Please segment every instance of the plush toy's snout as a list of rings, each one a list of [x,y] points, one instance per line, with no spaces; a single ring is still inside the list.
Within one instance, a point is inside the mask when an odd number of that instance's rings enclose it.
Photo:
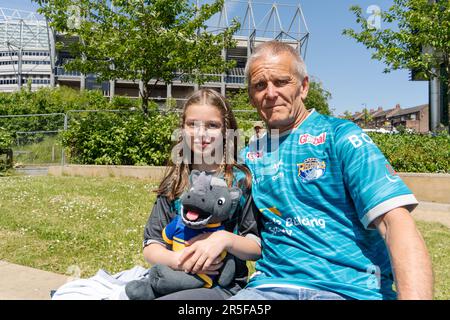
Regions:
[[[181,201],[183,208],[182,215],[183,223],[192,228],[197,229],[203,228],[209,224],[214,224],[222,222],[228,219],[234,212],[239,202],[242,192],[238,187],[228,188],[223,180],[206,174],[206,173],[193,170],[191,174],[191,189],[181,197]]]

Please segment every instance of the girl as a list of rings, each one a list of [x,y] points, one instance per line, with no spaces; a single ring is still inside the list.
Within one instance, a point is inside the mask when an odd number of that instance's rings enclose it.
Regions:
[[[173,269],[193,273],[217,274],[222,264],[220,254],[224,249],[236,257],[236,270],[234,282],[225,288],[217,286],[210,289],[205,288],[186,290],[165,296],[159,299],[208,300],[217,300],[229,298],[246,285],[248,272],[245,261],[258,259],[261,253],[260,241],[255,220],[256,211],[250,197],[251,175],[246,167],[237,163],[237,138],[234,134],[229,139],[229,133],[237,131],[237,123],[227,102],[219,93],[210,89],[201,89],[193,94],[185,104],[181,119],[181,135],[168,169],[157,191],[158,196],[144,231],[144,257],[151,264],[164,264]],[[194,169],[221,177],[227,182],[228,186],[239,186],[244,193],[235,215],[224,224],[225,230],[203,234],[190,240],[182,251],[175,252],[166,247],[162,234],[163,228],[180,212],[179,196],[188,188],[190,171]]]

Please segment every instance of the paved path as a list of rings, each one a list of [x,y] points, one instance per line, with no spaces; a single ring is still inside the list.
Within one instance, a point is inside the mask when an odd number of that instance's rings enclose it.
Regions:
[[[435,203],[429,202],[420,202],[418,206],[412,213],[413,217],[417,220],[425,221],[430,222],[438,222],[450,228],[450,204]]]
[[[56,289],[69,280],[69,277],[62,275],[18,265],[0,260],[0,300],[9,299],[43,300],[50,299],[50,291]],[[450,204],[443,204],[422,202],[413,213],[414,218],[419,220],[442,223],[450,228]]]
[[[69,278],[66,276],[14,264],[4,261],[0,261],[0,300],[46,300],[50,299],[50,291],[59,287],[63,284],[66,283]]]

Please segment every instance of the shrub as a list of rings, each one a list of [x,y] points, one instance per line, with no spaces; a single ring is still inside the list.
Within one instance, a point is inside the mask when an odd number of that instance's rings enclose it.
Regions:
[[[173,113],[163,115],[156,113],[151,113],[148,117],[139,112],[81,114],[79,118],[72,121],[67,131],[63,135],[63,145],[69,148],[69,155],[71,162],[82,164],[115,165],[165,165],[169,157],[173,143],[171,139],[172,134],[178,123],[178,115]]]
[[[13,159],[8,160],[8,156],[5,152],[12,147],[13,141],[13,139],[9,132],[7,132],[4,128],[0,127],[0,176],[4,176],[9,168],[11,167],[11,162],[9,162]]]
[[[0,127],[0,149],[8,149],[12,147],[13,142],[13,138],[11,134],[4,128]]]
[[[435,136],[429,135],[402,133],[404,134],[394,134],[368,133],[390,162],[393,167],[396,171],[405,172],[418,172],[441,173],[450,173],[450,135],[446,134],[442,134]]]
[[[0,93],[0,115],[48,114],[55,113],[65,113],[70,110],[102,110],[111,108],[110,104],[100,91],[95,90],[91,91],[85,90],[81,92],[64,86],[56,88],[42,88],[34,92],[23,90],[11,93]],[[64,119],[63,115],[52,115],[54,116],[36,117],[4,118],[0,118],[0,126],[12,133],[19,131],[27,132],[32,131],[40,131],[57,130],[63,128]]]

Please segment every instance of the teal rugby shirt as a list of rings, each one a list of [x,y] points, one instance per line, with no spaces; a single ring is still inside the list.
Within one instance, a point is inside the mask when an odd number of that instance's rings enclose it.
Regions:
[[[411,211],[417,204],[417,200],[393,169],[372,140],[356,125],[349,121],[322,115],[313,109],[303,123],[293,130],[277,135],[265,135],[245,148],[241,156],[253,175],[252,192],[255,203],[260,211],[263,227],[261,231],[262,245],[262,257],[256,264],[256,272],[249,282],[248,287],[272,286],[301,287],[331,291],[355,299],[396,299],[396,293],[392,290],[393,278],[388,252],[384,241],[371,224],[377,217],[399,206],[405,206]]]

